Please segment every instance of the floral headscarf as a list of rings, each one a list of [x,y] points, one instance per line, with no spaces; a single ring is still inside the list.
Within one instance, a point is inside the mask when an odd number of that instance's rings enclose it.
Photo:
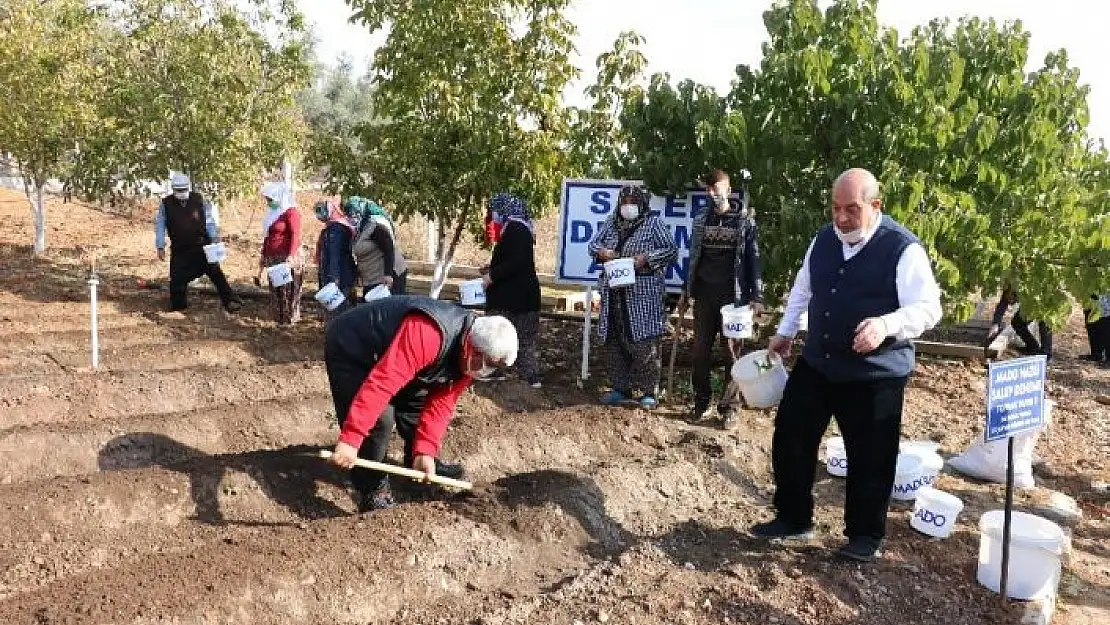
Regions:
[[[504,222],[514,221],[526,226],[534,239],[535,233],[534,223],[531,219],[527,206],[523,200],[509,193],[498,193],[492,197],[489,203],[489,208],[494,214],[499,215]]]

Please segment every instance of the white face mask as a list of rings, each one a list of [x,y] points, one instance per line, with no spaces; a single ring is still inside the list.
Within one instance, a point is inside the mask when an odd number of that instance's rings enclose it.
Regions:
[[[621,217],[627,220],[635,220],[639,215],[639,206],[635,204],[624,204],[619,207]]]
[[[189,200],[190,192],[186,190],[187,191],[175,191],[173,194],[176,199],[183,201]]]
[[[834,230],[839,240],[843,243],[849,245],[855,245],[859,243],[863,240],[866,228],[862,227],[846,232],[842,231],[834,224]],[[873,210],[873,216],[872,221],[869,227],[874,228],[878,223],[881,216],[879,210]]]

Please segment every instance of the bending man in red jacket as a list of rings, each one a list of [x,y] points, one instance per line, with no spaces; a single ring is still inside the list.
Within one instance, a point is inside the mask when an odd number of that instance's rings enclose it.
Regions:
[[[462,466],[437,461],[440,445],[459,397],[475,378],[501,366],[511,366],[516,360],[518,345],[515,329],[506,318],[498,316],[477,317],[471,312],[452,303],[418,296],[394,296],[356,307],[332,321],[326,329],[325,363],[341,433],[331,461],[337,466],[351,470],[357,457],[380,462],[385,458],[394,424],[405,443],[405,464],[426,473],[458,478],[463,474]],[[359,494],[359,512],[391,507],[395,504],[386,474],[353,467],[350,480]]]

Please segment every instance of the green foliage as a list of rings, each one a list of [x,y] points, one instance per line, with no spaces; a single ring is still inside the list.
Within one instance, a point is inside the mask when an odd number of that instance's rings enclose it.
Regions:
[[[299,97],[309,131],[305,157],[305,164],[324,173],[326,191],[333,194],[349,191],[353,194],[361,192],[371,183],[364,171],[362,143],[358,133],[361,126],[374,121],[372,101],[374,95],[370,76],[355,77],[350,59],[342,57],[335,68],[319,67],[317,83],[311,88],[304,91]]]
[[[275,169],[284,157],[298,153],[303,132],[295,96],[306,86],[311,75],[305,26],[293,3],[286,0],[235,2],[228,0],[131,0],[116,5],[112,18],[112,57],[106,65],[106,95],[97,101],[101,130],[85,144],[67,182],[78,194],[101,199],[120,187],[136,186],[143,180],[164,180],[171,170],[184,171],[210,192],[226,197],[255,191],[264,168]]]
[[[73,156],[76,149],[94,130],[97,118],[94,104],[104,93],[104,64],[106,55],[101,34],[104,17],[80,0],[10,0],[0,15],[0,152],[10,153],[24,176],[36,223],[35,254],[45,250],[45,206],[41,200],[41,189],[49,178],[60,175]]]
[[[576,75],[569,57],[575,27],[563,16],[568,0],[431,0],[415,3],[392,0],[348,0],[357,16],[372,32],[389,26],[388,38],[375,55],[373,108],[384,120],[360,125],[357,134],[364,151],[357,167],[370,175],[365,189],[344,189],[361,192],[391,205],[398,216],[423,215],[449,227],[441,238],[439,259],[449,261],[459,237],[466,230],[479,234],[487,199],[503,189],[521,194],[538,213],[553,207],[567,162],[559,130],[564,123],[559,99],[566,84]]]
[[[838,0],[822,13],[815,0],[792,0],[777,3],[763,15],[770,36],[759,68],[739,67],[732,92],[724,98],[687,81],[673,88],[668,77],[656,75],[649,90],[622,110],[622,124],[629,132],[630,162],[638,163],[651,188],[679,190],[711,166],[752,171],[751,193],[759,214],[769,296],[784,295],[813,234],[827,220],[830,184],[841,171],[854,166],[870,168],[883,184],[885,209],[919,235],[929,251],[951,316],[958,321],[971,313],[970,296],[995,293],[1004,281],[1016,281],[1025,312],[1060,325],[1070,310],[1068,295],[1085,302],[1091,293],[1110,291],[1108,231],[1110,207],[1106,151],[1095,151],[1087,137],[1087,92],[1063,51],[1049,53],[1041,70],[1025,75],[1029,36],[1019,23],[999,24],[974,18],[932,22],[904,38],[876,21],[877,0]]]

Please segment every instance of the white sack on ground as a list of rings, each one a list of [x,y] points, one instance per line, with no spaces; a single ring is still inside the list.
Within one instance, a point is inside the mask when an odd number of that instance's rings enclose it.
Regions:
[[[1008,443],[1006,439],[985,443],[982,432],[965,452],[948,460],[947,465],[962,474],[981,479],[1005,484],[1007,468],[1007,447]],[[1035,487],[1032,468],[1035,463],[1034,451],[1035,445],[1042,431],[1051,424],[1053,401],[1045,400],[1045,426],[1035,431],[1014,437],[1014,484],[1016,488],[1030,489]]]

